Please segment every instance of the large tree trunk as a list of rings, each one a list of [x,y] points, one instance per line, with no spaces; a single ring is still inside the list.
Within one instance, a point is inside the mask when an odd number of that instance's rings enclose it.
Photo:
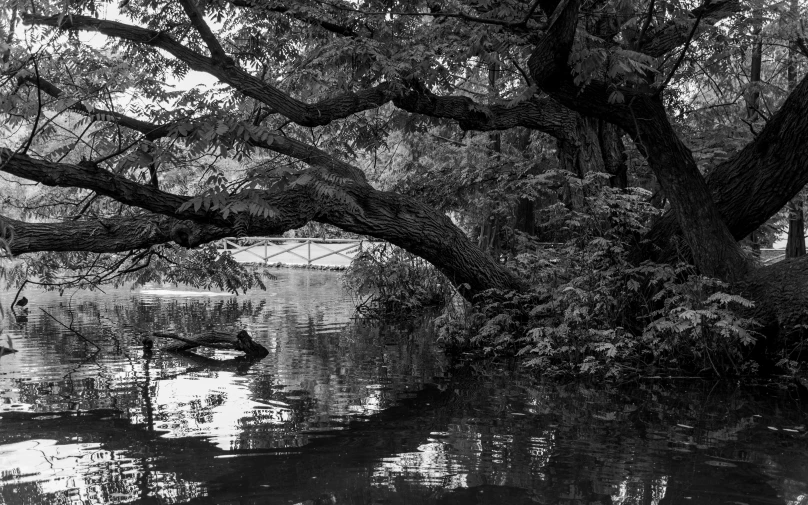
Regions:
[[[626,149],[622,139],[623,133],[620,128],[601,119],[598,124],[599,130],[599,139],[605,172],[611,175],[610,180],[610,185],[615,188],[624,189],[628,188],[628,159],[625,151]]]
[[[576,114],[576,126],[566,137],[557,140],[559,168],[567,171],[579,178],[583,178],[590,172],[605,172],[604,161],[599,136],[599,119],[589,118]]]
[[[740,152],[708,173],[705,179],[713,200],[733,236],[738,240],[750,234],[786,205],[808,182],[808,101],[808,78],[803,78],[779,110],[769,121],[757,137]],[[651,229],[645,238],[657,249],[645,251],[642,255],[664,260],[670,253],[670,238],[681,234],[681,226],[672,212],[668,212]]]
[[[796,198],[789,203],[789,220],[787,241],[786,250],[786,258],[794,258],[804,256],[806,252],[804,232],[804,217],[802,201],[800,198]]]
[[[786,258],[792,258],[802,256],[806,254],[805,243],[805,232],[803,208],[803,200],[798,197],[789,202],[789,210],[788,233],[786,251]],[[787,79],[790,91],[793,91],[796,86],[795,50],[793,41],[789,46],[787,64]],[[794,20],[798,19],[798,5],[796,0],[792,0],[790,6],[790,14]],[[760,79],[760,70],[758,69],[757,77]]]
[[[531,74],[539,87],[566,106],[580,113],[614,123],[628,133],[646,156],[669,201],[697,267],[703,274],[728,280],[741,279],[749,270],[749,262],[722,219],[691,153],[678,138],[670,123],[659,93],[653,94],[641,89],[624,91],[624,104],[615,104],[609,99],[611,92],[608,85],[593,80],[583,89],[574,83],[571,77],[568,61],[578,22],[579,0],[567,0],[559,5],[545,36],[536,47],[528,62]]]
[[[668,197],[696,265],[704,275],[731,281],[741,280],[748,272],[751,265],[724,222],[712,199],[706,184],[690,152],[677,137],[662,110],[652,121],[646,121],[640,125],[637,140],[643,142],[649,163]]]
[[[502,248],[501,233],[504,224],[495,207],[489,204],[484,211],[480,225],[480,232],[477,245],[496,259],[500,257]],[[489,134],[488,156],[490,163],[489,170],[500,163],[502,148],[502,135],[500,131],[494,131]],[[498,91],[497,87],[498,69],[496,64],[492,64],[488,73],[489,103],[493,105],[498,99]]]
[[[535,235],[536,231],[536,219],[535,215],[536,207],[536,201],[532,198],[520,197],[514,210],[514,229],[531,236]],[[531,138],[531,131],[524,128],[519,128],[516,135],[515,146],[517,152],[522,153],[527,156]],[[528,174],[533,175],[539,171],[535,166],[528,171]]]
[[[627,187],[627,159],[619,128],[603,120],[575,114],[577,120],[574,128],[570,129],[565,136],[557,139],[559,167],[581,178],[585,177],[589,173],[597,172],[606,173],[611,176],[609,182],[612,187],[623,189]]]

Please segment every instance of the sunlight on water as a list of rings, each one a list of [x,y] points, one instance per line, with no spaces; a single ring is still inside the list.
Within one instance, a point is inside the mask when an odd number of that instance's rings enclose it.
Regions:
[[[476,372],[454,366],[435,346],[428,321],[404,328],[353,321],[350,302],[341,291],[339,273],[282,269],[268,291],[232,296],[173,287],[69,293],[26,291],[30,302],[26,313],[8,311],[14,292],[0,293],[3,316],[0,343],[19,352],[0,356],[0,504],[201,503],[411,504],[524,503],[660,505],[730,503],[808,505],[808,444],[805,407],[792,391],[773,388],[741,390],[731,384],[650,382],[623,386],[554,383],[515,373],[499,365],[475,364]],[[142,338],[156,331],[190,335],[214,329],[235,332],[243,328],[271,352],[264,360],[252,362],[233,351],[168,352],[171,342],[157,339],[153,353],[144,352]]]

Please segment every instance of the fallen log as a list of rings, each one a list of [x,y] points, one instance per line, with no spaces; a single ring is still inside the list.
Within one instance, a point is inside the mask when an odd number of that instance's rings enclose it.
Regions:
[[[191,336],[181,336],[174,333],[157,332],[153,332],[152,336],[163,338],[169,338],[182,342],[163,349],[168,351],[177,352],[187,351],[197,347],[207,347],[217,349],[231,349],[244,352],[246,356],[253,358],[262,358],[268,355],[269,351],[263,346],[252,339],[248,332],[244,330],[239,331],[235,336],[230,333],[213,330],[202,334]]]

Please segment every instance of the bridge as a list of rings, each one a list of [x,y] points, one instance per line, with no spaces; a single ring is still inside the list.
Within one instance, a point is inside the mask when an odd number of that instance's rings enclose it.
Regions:
[[[785,259],[786,251],[784,248],[760,248],[760,259],[762,264],[766,265],[774,263],[781,261]]]
[[[239,263],[281,264],[295,266],[337,267],[342,268],[349,266],[352,260],[363,246],[382,242],[364,239],[329,239],[298,237],[246,237],[242,238],[227,238],[216,242],[219,251],[229,251]],[[785,249],[761,249],[761,262],[765,265],[780,261],[785,258]],[[557,244],[541,244],[545,246],[552,246]]]
[[[330,239],[308,238],[268,237],[245,237],[243,238],[226,238],[217,242],[217,248],[221,251],[229,251],[236,261],[243,263],[279,264],[298,266],[340,267],[347,267],[363,245],[368,245],[379,242],[363,239]]]

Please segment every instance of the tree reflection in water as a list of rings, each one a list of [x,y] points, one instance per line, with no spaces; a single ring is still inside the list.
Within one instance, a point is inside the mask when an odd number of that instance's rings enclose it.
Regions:
[[[742,502],[805,505],[808,494],[808,464],[804,406],[783,391],[766,389],[735,390],[727,385],[696,383],[675,387],[669,382],[647,382],[623,386],[544,383],[497,365],[475,363],[475,370],[448,362],[434,346],[427,322],[407,329],[350,323],[350,305],[341,295],[336,273],[288,271],[266,292],[233,297],[142,295],[128,291],[74,294],[71,299],[37,293],[27,322],[5,321],[4,335],[10,335],[19,353],[0,357],[0,498],[3,503],[310,503],[612,503],[641,504]],[[175,353],[142,351],[141,336],[155,330],[189,333],[228,326],[245,328],[272,353],[257,363],[223,352]],[[40,306],[100,346],[100,352],[40,313]]]

